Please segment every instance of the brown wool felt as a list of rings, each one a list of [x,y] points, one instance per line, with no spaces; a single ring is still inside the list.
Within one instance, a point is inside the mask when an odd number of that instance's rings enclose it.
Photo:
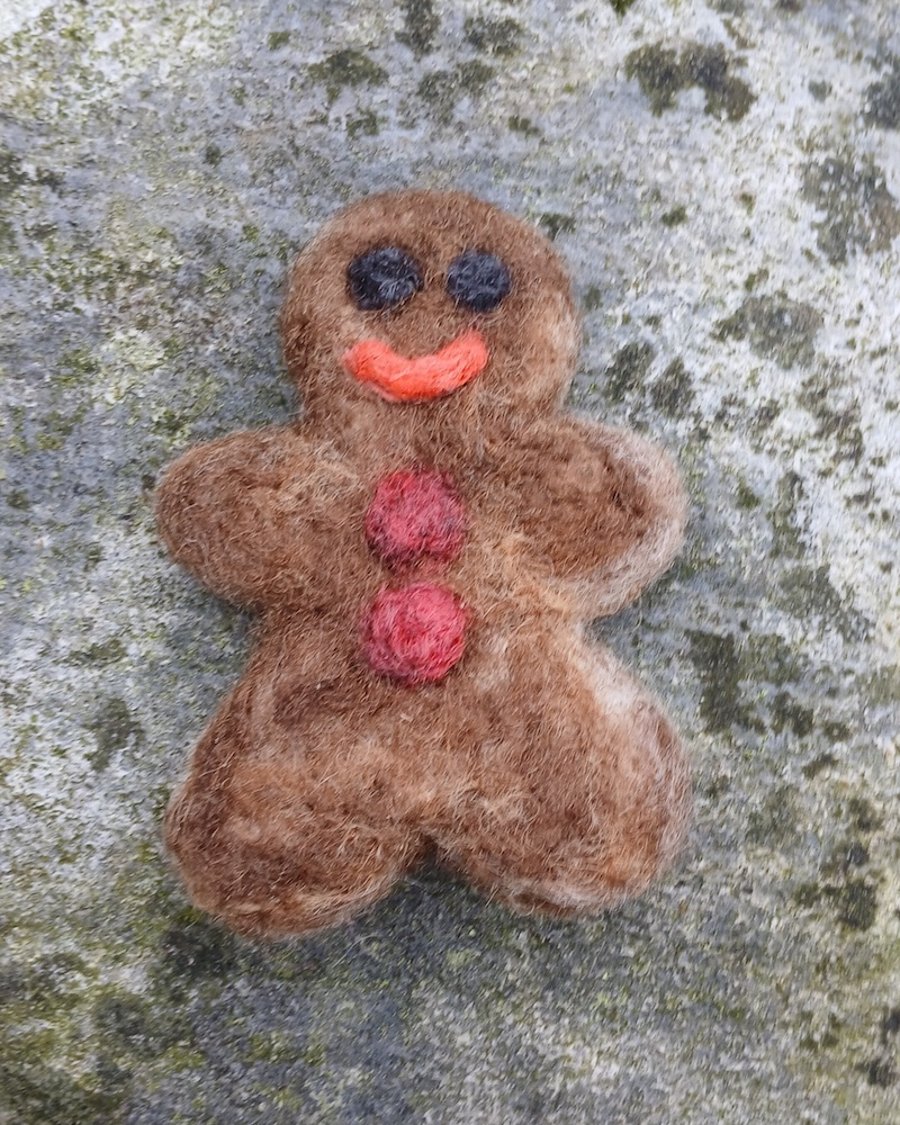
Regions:
[[[160,532],[173,556],[218,595],[255,608],[261,616],[247,669],[205,730],[167,814],[166,839],[195,904],[254,936],[300,933],[342,922],[382,896],[428,852],[514,908],[564,915],[596,912],[643,890],[683,841],[690,805],[688,768],[676,734],[660,705],[610,653],[585,637],[587,620],[622,608],[667,567],[680,546],[687,505],[675,466],[661,448],[634,433],[582,420],[560,408],[575,365],[579,326],[563,264],[546,238],[515,218],[463,193],[404,192],[370,197],[340,212],[301,253],[292,270],[281,322],[286,363],[303,397],[303,416],[295,424],[237,433],[188,451],[167,470],[156,496]],[[433,358],[476,331],[487,350],[487,363],[461,382]],[[393,400],[358,373],[348,355],[364,341],[411,396]],[[367,305],[402,294],[400,304],[360,309],[360,291]],[[469,279],[450,265],[482,262]]]

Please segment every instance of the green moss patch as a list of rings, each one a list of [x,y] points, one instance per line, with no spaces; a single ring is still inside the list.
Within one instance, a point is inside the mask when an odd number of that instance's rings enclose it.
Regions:
[[[691,86],[698,86],[705,91],[705,113],[731,121],[741,120],[749,110],[756,97],[745,82],[733,73],[739,59],[728,53],[722,45],[708,46],[698,43],[689,43],[679,52],[658,43],[643,47],[629,54],[626,60],[626,73],[629,78],[636,78],[643,93],[649,100],[652,112],[657,115],[675,106],[677,93]]]
[[[500,57],[508,57],[518,53],[523,30],[520,24],[510,17],[494,19],[482,16],[475,16],[466,18],[464,25],[464,34],[467,41],[478,50]]]
[[[115,752],[125,747],[134,739],[141,739],[143,735],[142,727],[135,719],[122,698],[110,697],[101,705],[87,726],[95,734],[96,748],[86,756],[93,768],[99,772],[106,768]]]
[[[742,694],[741,688],[742,670],[735,641],[732,636],[689,630],[688,637],[690,644],[689,657],[697,672],[702,687],[700,713],[707,729],[714,732],[728,731],[734,724],[749,726],[752,720],[752,711]]]
[[[434,0],[402,0],[400,7],[403,13],[404,27],[396,36],[397,40],[410,48],[416,57],[420,57],[432,50],[435,38],[440,27],[440,20],[435,7]]]
[[[867,124],[880,128],[895,130],[900,129],[900,59],[894,59],[892,68],[884,78],[868,87],[865,92],[863,117]]]
[[[686,415],[695,397],[691,376],[681,358],[677,358],[668,364],[661,374],[650,386],[650,400],[655,408],[667,416],[673,418],[680,418]]]
[[[775,360],[782,367],[788,369],[797,364],[809,364],[814,356],[814,338],[824,322],[821,314],[809,304],[792,300],[784,294],[773,296],[747,297],[733,315],[719,322],[716,327],[716,338],[722,340],[731,338],[741,340],[746,339],[754,352],[763,357]]]
[[[653,346],[648,341],[633,341],[618,351],[604,373],[604,388],[607,399],[614,403],[621,403],[626,395],[643,386],[655,354]]]
[[[831,264],[844,264],[851,253],[858,251],[865,254],[886,250],[900,231],[900,209],[887,187],[884,172],[868,157],[856,159],[852,153],[845,152],[808,163],[803,174],[802,198],[824,213],[824,217],[814,224],[819,248]]]
[[[310,66],[309,73],[313,81],[322,83],[325,87],[329,102],[333,102],[345,87],[374,86],[383,85],[387,79],[387,72],[360,51],[348,48],[329,55],[321,62]]]
[[[468,95],[477,99],[481,95],[493,76],[493,70],[479,60],[471,60],[462,64],[453,71],[442,70],[429,73],[420,82],[417,89],[417,94],[425,103],[430,115],[444,126],[452,121],[457,101],[463,96]]]

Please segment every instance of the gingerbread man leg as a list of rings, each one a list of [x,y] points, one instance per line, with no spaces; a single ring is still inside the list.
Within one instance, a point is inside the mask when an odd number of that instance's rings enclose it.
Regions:
[[[197,746],[188,779],[173,798],[166,817],[166,839],[195,903],[245,934],[271,936],[315,930],[343,921],[383,896],[419,856],[422,838],[393,810],[390,785],[384,783],[389,755],[376,739],[359,737],[373,725],[368,703],[328,676],[302,684],[295,669],[316,665],[315,649],[279,662],[276,653],[262,651],[224,703]],[[279,668],[292,667],[291,680],[280,680]]]
[[[490,739],[471,751],[468,785],[454,790],[453,803],[431,827],[431,835],[445,860],[494,896],[522,910],[537,909],[561,915],[593,912],[641,891],[673,857],[683,839],[690,807],[688,768],[675,732],[654,700],[607,651],[590,649],[578,639],[567,644],[545,637],[520,638],[507,657],[507,707],[498,706],[488,692],[479,702],[492,713]]]

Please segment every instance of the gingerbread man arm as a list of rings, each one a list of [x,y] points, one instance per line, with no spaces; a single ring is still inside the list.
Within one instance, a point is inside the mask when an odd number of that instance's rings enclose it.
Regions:
[[[532,559],[575,604],[578,613],[588,617],[610,615],[626,605],[669,566],[681,546],[687,514],[687,499],[675,464],[665,450],[636,433],[567,416],[535,428],[520,447],[513,502]]]
[[[323,557],[322,536],[317,534],[357,482],[343,463],[290,426],[236,433],[187,451],[167,469],[156,491],[156,513],[159,531],[173,558],[217,594],[232,601],[258,607],[277,604],[300,596],[313,585],[326,597],[328,560]],[[339,548],[331,536],[329,558]]]

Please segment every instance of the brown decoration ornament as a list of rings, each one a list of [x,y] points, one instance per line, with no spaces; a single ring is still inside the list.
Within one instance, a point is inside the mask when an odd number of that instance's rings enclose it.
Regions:
[[[660,705],[608,652],[585,638],[586,621],[618,611],[668,567],[682,540],[687,505],[676,469],[662,449],[634,433],[581,419],[560,408],[575,365],[579,326],[565,269],[547,239],[512,216],[464,193],[411,191],[372,196],[340,212],[302,252],[292,270],[281,322],[286,363],[303,395],[304,412],[296,423],[234,434],[188,451],[167,470],[156,494],[159,529],[173,557],[220,596],[254,608],[262,615],[248,667],[204,732],[166,816],[166,839],[194,902],[246,935],[296,934],[335,925],[379,899],[428,852],[516,909],[566,915],[597,912],[643,890],[683,842],[690,805],[689,771],[678,738]]]

